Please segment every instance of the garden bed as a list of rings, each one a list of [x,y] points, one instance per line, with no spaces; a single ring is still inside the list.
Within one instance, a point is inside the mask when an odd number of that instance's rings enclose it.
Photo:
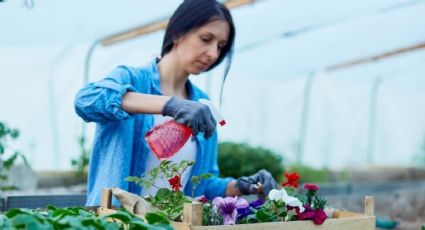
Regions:
[[[183,222],[172,222],[173,227],[178,230],[198,230],[217,229],[240,230],[261,229],[274,230],[272,229],[291,230],[311,229],[334,230],[356,230],[360,229],[365,230],[371,230],[375,229],[374,202],[373,197],[365,197],[365,209],[364,213],[359,213],[344,211],[336,211],[333,215],[331,219],[327,219],[322,225],[316,225],[310,221],[300,221],[278,222],[263,223],[230,225],[210,226],[202,226],[202,208],[200,204],[192,203],[188,203],[184,205],[183,218]],[[111,189],[103,189],[102,196],[101,205],[96,214],[103,215],[115,213],[117,210],[112,208],[111,203],[112,197],[112,193]]]

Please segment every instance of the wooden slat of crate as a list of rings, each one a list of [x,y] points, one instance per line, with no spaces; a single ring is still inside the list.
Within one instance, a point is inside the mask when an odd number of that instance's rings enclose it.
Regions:
[[[328,230],[375,230],[375,219],[373,211],[374,207],[374,202],[373,197],[366,197],[365,202],[365,214],[359,213],[343,211],[339,211],[335,213],[332,219],[328,219],[321,225],[315,225],[311,220],[305,221],[275,222],[267,223],[244,224],[232,225],[208,226],[202,226],[202,211],[201,204],[184,204],[183,222],[171,222],[175,230],[279,230],[303,230],[307,229]],[[116,210],[111,208],[111,202],[112,194],[111,189],[104,189],[102,192],[101,207],[96,211],[100,215],[110,214],[116,212]]]
[[[301,221],[279,222],[262,223],[250,224],[226,225],[218,226],[192,226],[191,230],[214,230],[212,229],[221,230],[282,230],[304,230],[308,229],[333,230],[370,230],[375,229],[375,218],[365,217],[352,218],[334,219],[328,219],[321,225],[316,225],[311,221]]]

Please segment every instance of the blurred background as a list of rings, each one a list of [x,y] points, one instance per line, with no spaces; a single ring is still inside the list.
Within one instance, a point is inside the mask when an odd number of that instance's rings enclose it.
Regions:
[[[425,19],[425,0],[338,1],[334,0],[307,1],[271,0],[232,0],[226,2],[231,8],[237,31],[235,52],[231,69],[224,85],[223,99],[220,104],[220,88],[223,83],[223,65],[208,73],[190,77],[192,81],[208,93],[215,104],[219,105],[227,122],[226,126],[219,128],[221,174],[225,176],[247,175],[261,168],[269,168],[280,182],[284,181],[283,172],[299,172],[302,182],[320,183],[323,193],[335,207],[362,212],[364,195],[375,195],[376,205],[375,213],[387,228],[414,229],[425,222]],[[76,93],[86,82],[100,79],[117,65],[142,66],[160,52],[166,22],[181,0],[149,1],[145,0],[99,1],[8,0],[0,2],[0,137],[1,183],[4,194],[83,193],[86,170],[95,124],[83,124],[74,111],[73,100]]]

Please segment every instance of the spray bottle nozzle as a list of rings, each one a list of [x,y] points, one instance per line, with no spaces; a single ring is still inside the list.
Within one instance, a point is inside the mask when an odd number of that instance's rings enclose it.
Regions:
[[[199,103],[200,102],[208,106],[214,118],[220,125],[220,126],[224,126],[226,123],[226,122],[217,109],[212,102],[206,99],[199,99]]]

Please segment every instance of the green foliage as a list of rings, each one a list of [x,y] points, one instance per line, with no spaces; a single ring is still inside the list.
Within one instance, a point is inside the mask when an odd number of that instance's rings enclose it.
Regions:
[[[295,164],[297,165],[293,165],[288,168],[290,172],[298,172],[296,173],[300,176],[300,180],[299,183],[313,183],[326,182],[330,180],[330,170],[326,168],[319,169],[315,169],[311,167],[305,165]]]
[[[19,151],[12,148],[9,144],[9,142],[18,139],[20,133],[18,129],[14,129],[9,127],[4,123],[0,121],[0,181],[4,180],[3,181],[7,180],[7,174],[10,169],[15,163],[18,158],[22,159],[25,164],[29,165],[24,155]],[[4,189],[7,187],[1,187],[0,189]],[[6,155],[10,155],[7,158]]]
[[[209,173],[205,173],[207,174],[202,174],[198,176],[192,176],[191,180],[193,188],[192,186],[192,197],[194,197],[194,193],[196,189],[199,185],[202,179],[203,180],[207,179],[213,176],[213,174]]]
[[[321,197],[317,196],[314,199],[314,201],[312,207],[314,207],[316,209],[324,209],[326,205],[327,201],[327,200]]]
[[[175,163],[168,160],[163,160],[158,167],[153,168],[150,172],[139,177],[132,176],[125,179],[127,181],[135,183],[140,186],[147,188],[153,186],[159,189],[155,195],[156,196],[148,196],[146,200],[156,207],[165,212],[166,215],[169,220],[181,221],[184,203],[189,203],[193,202],[178,189],[171,190],[171,186],[168,188],[160,188],[154,184],[156,179],[160,178],[165,181],[169,181],[170,185],[171,185],[170,179],[177,177],[178,181],[173,182],[177,184],[181,183],[180,178],[184,171],[195,163],[194,161],[188,161],[184,160],[178,163]],[[192,195],[201,181],[212,176],[212,174],[202,174],[198,176],[192,176],[191,180],[193,185],[192,190]]]
[[[243,143],[224,142],[219,144],[218,149],[218,163],[220,170],[221,177],[230,177],[237,178],[244,176],[252,175],[262,169],[268,170],[276,180],[280,181],[282,179],[284,168],[282,162],[282,157],[270,150],[259,147],[252,147]]]
[[[144,188],[149,188],[153,186],[159,189],[154,183],[157,178],[160,178],[167,181],[176,175],[180,177],[187,168],[195,163],[194,161],[188,161],[184,160],[177,164],[172,162],[168,160],[163,160],[158,167],[153,168],[149,173],[143,174],[139,177],[133,176],[128,177],[124,180],[131,182],[133,182],[140,186]]]
[[[217,210],[213,208],[213,206],[211,202],[208,202],[203,205],[203,209],[202,224],[203,226],[216,225],[223,225],[224,221],[222,216]]]
[[[89,150],[86,146],[86,140],[84,136],[78,138],[78,142],[80,150],[80,156],[79,154],[78,158],[74,159],[71,160],[71,164],[73,167],[75,171],[76,175],[81,176],[85,176],[87,172],[89,163],[90,155],[90,148]]]
[[[181,217],[183,213],[183,209],[184,203],[191,203],[191,200],[185,196],[182,192],[178,191],[173,191],[167,188],[160,188],[157,192],[155,196],[150,196],[145,199],[156,207],[165,212],[169,220],[181,221]]]
[[[267,200],[263,205],[258,211],[254,209],[255,216],[258,222],[269,222],[284,221],[286,216],[287,216],[288,211],[285,202],[284,202],[280,200],[279,201]]]
[[[168,230],[172,229],[167,219],[160,213],[148,213],[147,223],[138,217],[122,208],[116,213],[103,216],[96,216],[94,212],[86,210],[83,208],[66,208],[60,209],[52,206],[48,206],[46,211],[25,209],[12,209],[3,214],[0,214],[0,229],[38,229],[42,230],[65,229],[98,229],[102,230],[117,229],[161,229]]]

